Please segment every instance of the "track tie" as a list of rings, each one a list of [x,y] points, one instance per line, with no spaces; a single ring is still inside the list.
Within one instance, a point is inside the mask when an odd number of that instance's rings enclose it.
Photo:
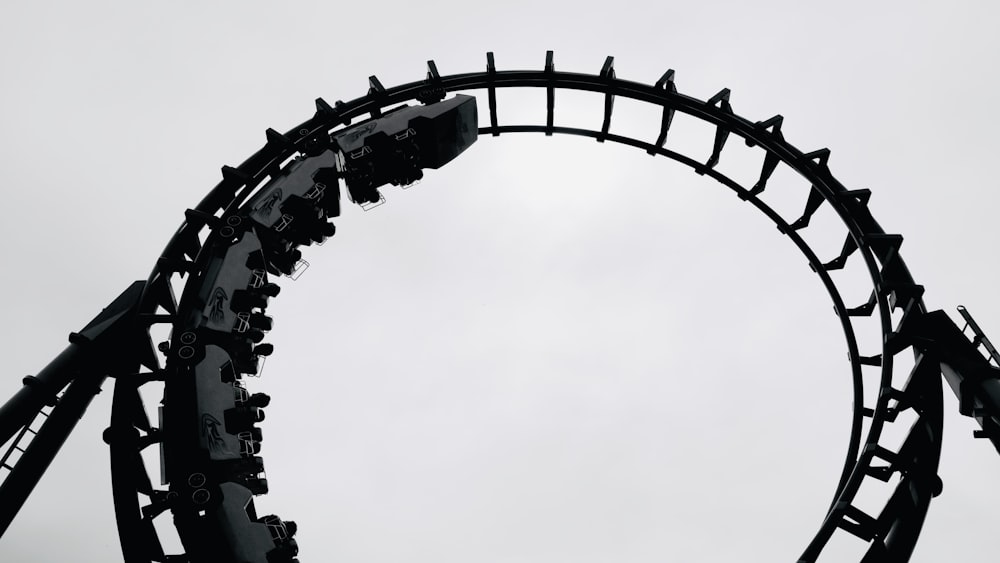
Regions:
[[[266,140],[268,145],[273,145],[287,149],[294,148],[295,144],[290,138],[271,128],[267,128],[265,131]]]
[[[134,375],[138,385],[142,385],[154,381],[165,381],[166,377],[166,370],[161,369],[145,372],[141,372]]]
[[[661,121],[661,126],[659,134],[654,144],[655,148],[647,150],[647,153],[655,156],[665,143],[674,116],[675,110],[664,103]],[[654,88],[665,92],[665,97],[672,94],[676,94],[677,90],[674,80],[675,73],[673,69],[668,69],[659,80],[655,83]]]
[[[615,78],[615,72],[613,67],[614,57],[612,56],[607,56],[600,72],[600,77],[607,80]]]
[[[614,56],[607,56],[603,66],[600,72],[600,77],[608,83],[608,88],[605,95],[604,110],[604,114],[601,131],[597,138],[597,142],[605,142],[609,131],[613,109],[614,99],[610,83],[616,78],[613,66]]]
[[[827,148],[823,148],[803,155],[803,158],[810,160],[823,167],[826,167],[830,156],[830,150]]]
[[[973,437],[976,439],[981,439],[986,438],[992,440],[990,441],[995,441],[995,435],[994,437],[995,432],[991,430],[980,430],[978,429],[973,431]]]
[[[899,455],[895,452],[890,451],[884,447],[877,444],[869,444],[864,448],[863,455],[868,455],[874,458],[880,459],[894,465],[899,461]]]
[[[724,146],[731,132],[720,124],[716,130],[713,146],[713,152],[702,168],[696,170],[699,174],[703,174],[708,170],[714,168],[718,163]],[[728,88],[724,88],[706,102],[706,106],[718,106],[725,113],[729,115],[733,115],[733,110],[729,101],[731,92]]]
[[[731,93],[730,89],[724,88],[714,95],[708,100],[706,102],[706,106],[715,106],[729,101]],[[722,108],[722,104],[718,107]]]
[[[767,152],[764,159],[760,175],[758,180],[755,184],[749,191],[749,196],[757,196],[765,190],[767,181],[773,173],[780,161],[778,157],[770,152]],[[748,197],[744,197],[744,199],[748,199]]]
[[[341,107],[345,104],[338,99],[331,108],[330,104],[320,97],[315,99],[316,112],[315,116],[324,118],[334,123],[346,125],[350,125],[352,119],[341,116]]]
[[[425,82],[426,87],[417,94],[416,99],[425,105],[443,100],[445,96],[445,90],[442,85],[442,81],[435,62],[432,60],[428,60]]]
[[[488,87],[488,97],[491,127],[493,136],[499,136],[497,113],[496,94],[496,89],[492,79],[496,76],[496,70],[494,56],[494,52],[487,52],[487,74],[490,79]]]
[[[842,269],[846,265],[846,261],[850,255],[854,253],[858,248],[854,238],[849,234],[845,237],[845,241],[840,255],[836,258],[827,263],[823,264],[824,270],[829,271]]]
[[[207,225],[212,228],[216,228],[222,223],[222,219],[206,212],[190,208],[185,210],[184,214],[189,224],[201,226]]]
[[[550,83],[546,88],[546,121],[545,136],[551,136],[553,132],[554,120],[554,86]],[[551,75],[555,73],[553,58],[555,54],[550,50],[546,52],[546,58],[544,70],[545,73]]]
[[[834,196],[841,200],[850,200],[852,199],[863,205],[867,205],[871,196],[871,191],[867,189],[859,189],[855,190],[849,190],[838,192]]]
[[[196,229],[191,226],[186,226],[178,235],[178,242],[177,247],[181,252],[182,256],[185,256],[192,260],[195,259],[201,250],[202,246],[198,236],[198,232],[200,228]]]
[[[902,411],[898,408],[894,407],[887,407],[885,410],[885,418],[886,422],[891,423],[895,422],[898,416],[898,414]]]
[[[869,356],[859,356],[858,361],[861,365],[875,366],[877,367],[882,365],[882,358],[880,353],[879,355]]]
[[[847,503],[838,503],[834,511],[840,515],[840,520],[837,525],[846,531],[865,541],[869,541],[875,537],[876,519],[859,509]]]
[[[783,120],[783,116],[779,114],[763,121],[759,121],[754,124],[755,128],[765,132],[769,132],[773,136],[779,140],[784,140],[783,134],[781,132],[781,127]],[[753,147],[757,145],[757,143],[751,139],[747,138],[744,143],[749,147]]]
[[[920,299],[921,299],[925,291],[925,287],[921,284],[909,283],[904,284],[893,284],[889,294],[889,304],[894,310],[901,308],[906,311]]]
[[[866,469],[866,474],[883,482],[889,482],[892,476],[895,472],[890,466],[871,466]]]
[[[338,113],[332,106],[321,97],[317,97],[315,101],[315,105],[317,114],[329,117],[336,117]]]
[[[894,259],[898,256],[898,252],[903,242],[903,237],[898,234],[873,233],[864,235],[863,239],[872,249],[882,264],[883,268],[892,263]]]
[[[427,60],[427,80],[433,82],[440,83],[441,77],[438,71],[436,64],[433,60]]]
[[[660,90],[664,90],[675,93],[677,90],[674,81],[675,71],[672,69],[668,69],[654,85],[654,88]]]
[[[913,345],[914,339],[900,330],[903,325],[909,317],[905,314],[897,326],[896,330],[889,333],[885,339],[885,353],[893,356]]]
[[[881,395],[897,402],[897,406],[901,412],[912,406],[912,397],[907,392],[891,387],[881,390]]]
[[[223,179],[227,181],[242,185],[250,186],[253,181],[253,176],[240,169],[226,165],[221,168]]]
[[[848,316],[871,316],[877,303],[874,291],[872,291],[868,301],[863,305],[853,308],[848,309],[847,312]]]
[[[760,175],[758,180],[749,192],[749,196],[757,196],[765,190],[767,181],[775,170],[780,161],[780,159],[770,151],[766,151],[765,157]],[[766,120],[755,123],[756,128],[766,132],[770,129],[771,134],[780,141],[784,139],[781,129],[783,121],[783,116],[779,114]],[[748,138],[745,145],[752,147],[757,144]],[[740,198],[749,199],[741,194]]]
[[[155,304],[162,308],[170,314],[177,314],[177,304],[173,293],[173,289],[169,281],[169,276],[158,272],[153,278],[152,282],[146,286],[154,297]]]
[[[385,91],[384,87],[375,75],[371,75],[368,80],[369,84],[368,96],[375,105],[375,106],[370,113],[372,119],[381,117],[381,102]]]
[[[144,313],[139,313],[138,318],[144,326],[150,326],[154,324],[173,323],[176,319],[176,315],[172,314]]]
[[[803,215],[790,225],[792,229],[798,231],[808,226],[812,217],[819,208],[821,204],[825,201],[815,186],[812,186],[809,193]]]
[[[151,520],[169,508],[171,499],[166,491],[160,491],[154,489],[151,493],[151,504],[141,507],[141,512],[144,519]]]
[[[139,438],[137,445],[137,447],[140,451],[151,445],[157,444],[163,442],[164,438],[163,433],[157,428],[153,428],[148,434]]]
[[[193,273],[195,270],[195,263],[191,261],[173,258],[164,257],[159,258],[157,262],[158,266],[172,272],[185,273]]]
[[[826,272],[842,269],[845,265],[846,261],[846,257],[840,256],[828,262],[821,265]]]

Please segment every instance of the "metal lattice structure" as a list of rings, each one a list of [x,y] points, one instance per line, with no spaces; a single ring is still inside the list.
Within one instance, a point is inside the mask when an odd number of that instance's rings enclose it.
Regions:
[[[278,290],[267,275],[294,275],[301,263],[297,247],[334,234],[327,219],[339,214],[339,183],[346,178],[329,151],[357,119],[378,123],[402,103],[416,101],[429,109],[456,92],[485,94],[489,114],[478,128],[478,136],[526,133],[573,135],[626,145],[679,163],[722,184],[758,210],[803,253],[832,300],[849,352],[854,397],[849,445],[829,510],[798,561],[815,561],[834,534],[851,534],[868,545],[863,562],[908,560],[930,502],[942,489],[937,473],[941,444],[943,376],[960,399],[960,413],[977,418],[984,436],[1000,449],[1000,356],[967,311],[961,309],[971,340],[941,311],[928,311],[922,302],[923,288],[912,278],[900,254],[902,235],[885,232],[868,210],[869,190],[845,188],[830,172],[828,149],[804,152],[784,140],[781,115],[757,122],[735,115],[727,88],[704,101],[679,93],[670,69],[651,85],[617,79],[610,56],[596,75],[556,71],[550,51],[542,70],[498,71],[489,52],[485,72],[441,76],[431,61],[424,80],[386,89],[372,76],[366,96],[332,105],[318,98],[314,116],[283,134],[268,128],[265,146],[236,167],[222,167],[223,179],[186,217],[145,282],[137,282],[81,332],[71,336],[71,345],[0,410],[0,439],[23,453],[15,464],[3,456],[4,480],[0,488],[0,534],[5,529],[106,376],[115,377],[112,422],[104,437],[111,447],[114,500],[125,562],[280,560],[295,557],[294,526],[275,517],[258,517],[248,509],[249,526],[261,526],[273,543],[260,546],[205,524],[206,514],[227,509],[217,499],[240,497],[244,506],[267,489],[253,425],[267,400],[248,393],[240,376],[256,373],[258,359],[271,353],[270,345],[259,342],[271,325],[263,310]],[[581,90],[605,96],[601,129],[558,127],[554,114],[559,91]],[[188,395],[201,393],[205,373],[218,374],[235,395],[233,412],[240,422],[186,422],[199,407]],[[661,108],[657,137],[639,140],[612,132],[615,99],[626,98]],[[498,89],[545,89],[545,123],[506,124],[497,103]],[[813,215],[827,205],[844,224],[844,241],[840,255],[819,257],[802,237]],[[686,155],[667,147],[672,121],[677,111],[715,127],[714,142],[700,155]],[[761,172],[753,185],[742,185],[716,168],[733,137],[758,150]],[[801,215],[785,217],[766,203],[768,181],[780,166],[801,176]],[[202,440],[217,440],[221,452],[232,439],[232,462],[213,472],[185,472],[190,463],[170,454],[198,448],[187,443],[200,431]],[[829,272],[846,267],[848,260],[861,262],[871,281],[871,295],[865,303],[846,303]],[[154,444],[163,444],[171,488],[154,487],[139,452]],[[187,553],[166,556],[151,522],[171,512]],[[149,421],[138,389],[154,380],[166,384],[162,426]],[[878,513],[864,512],[854,502],[862,483],[885,487],[887,501]],[[882,445],[883,430],[907,410],[916,415],[898,448]],[[879,342],[858,341],[855,319],[875,316],[881,329]],[[168,325],[172,340],[154,348],[150,330]],[[375,204],[381,196],[373,189],[350,194],[356,203]],[[229,323],[225,329],[198,330],[191,321]],[[901,354],[913,355],[913,368],[903,373],[896,359]],[[877,385],[876,402],[865,403],[865,385]],[[40,415],[48,418],[33,440],[32,421]],[[212,308],[231,301],[233,311]],[[180,299],[173,291],[187,278]]]

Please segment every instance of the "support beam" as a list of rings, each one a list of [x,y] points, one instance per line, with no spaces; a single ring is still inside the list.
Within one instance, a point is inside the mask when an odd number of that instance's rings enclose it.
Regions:
[[[0,486],[0,537],[4,533],[82,416],[107,377],[137,372],[146,346],[142,345],[141,338],[149,339],[138,323],[137,307],[145,286],[145,281],[136,281],[79,332],[70,334],[70,346],[36,376],[25,378],[25,387],[0,409],[0,437],[9,438],[32,419],[45,403],[56,405]],[[65,393],[57,402],[54,396],[68,384]]]

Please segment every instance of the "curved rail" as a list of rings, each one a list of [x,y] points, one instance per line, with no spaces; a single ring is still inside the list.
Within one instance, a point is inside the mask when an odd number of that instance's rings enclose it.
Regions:
[[[480,127],[481,136],[517,133],[570,134],[620,143],[674,160],[721,183],[762,212],[803,253],[832,299],[849,350],[854,399],[851,434],[843,467],[829,511],[799,561],[814,561],[835,531],[844,530],[869,544],[864,561],[905,560],[911,553],[931,497],[940,491],[936,465],[940,454],[941,390],[934,354],[915,330],[927,313],[921,298],[923,288],[914,282],[899,253],[902,236],[886,233],[867,210],[868,190],[848,190],[829,172],[827,148],[806,153],[789,144],[781,134],[782,116],[754,122],[734,114],[728,88],[705,101],[678,93],[670,70],[651,86],[616,78],[610,56],[598,75],[556,71],[549,51],[543,71],[497,71],[490,53],[485,72],[441,76],[431,61],[425,80],[386,89],[372,76],[367,96],[331,105],[318,98],[315,116],[283,134],[268,129],[266,145],[237,167],[223,167],[223,180],[194,208],[168,244],[148,280],[140,303],[140,317],[147,327],[170,325],[173,337],[143,362],[148,371],[131,378],[117,378],[110,436],[115,504],[126,561],[170,561],[160,547],[151,520],[181,502],[176,491],[161,491],[153,487],[137,450],[159,441],[180,440],[160,432],[146,419],[138,388],[149,381],[165,381],[169,395],[192,364],[210,345],[193,341],[193,333],[184,330],[182,321],[203,288],[200,281],[220,248],[240,244],[261,229],[246,227],[269,181],[287,173],[296,163],[318,158],[329,145],[329,136],[359,118],[381,116],[384,109],[410,100],[432,103],[452,92],[486,91],[490,124]],[[604,94],[604,120],[600,131],[555,125],[556,92],[569,89]],[[658,138],[646,141],[611,133],[614,97],[628,98],[663,108]],[[495,90],[503,88],[545,88],[546,94],[546,124],[501,125]],[[676,111],[715,126],[715,138],[706,161],[664,147]],[[847,229],[842,252],[824,263],[800,234],[823,204],[832,208]],[[800,217],[785,218],[765,202],[766,184],[779,165],[792,169],[804,179],[804,209]],[[759,177],[754,186],[744,186],[715,169],[732,135],[761,150],[762,162]],[[829,272],[844,267],[852,254],[859,255],[873,285],[868,302],[848,308]],[[871,514],[854,505],[861,482],[888,482],[896,476],[900,479],[879,514]],[[880,443],[883,427],[909,408],[918,415],[902,445],[892,450]],[[881,342],[859,345],[852,319],[877,312]],[[917,362],[905,383],[893,375],[894,356],[908,349],[913,352]],[[881,368],[875,404],[865,404],[863,365]],[[294,247],[281,249],[282,273],[291,273],[298,255]],[[186,549],[214,551],[217,538],[198,536],[208,547],[184,544]],[[173,287],[185,274],[190,277],[178,302]],[[271,351],[258,344],[249,349],[251,359]],[[165,398],[167,411],[180,400],[177,395]]]

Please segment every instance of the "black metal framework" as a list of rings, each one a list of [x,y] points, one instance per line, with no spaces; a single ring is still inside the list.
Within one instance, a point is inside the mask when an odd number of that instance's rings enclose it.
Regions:
[[[611,56],[596,75],[556,71],[552,52],[547,53],[543,70],[497,71],[492,52],[487,54],[486,71],[444,76],[429,61],[426,79],[386,89],[373,75],[366,95],[348,102],[317,100],[314,116],[283,134],[267,129],[265,146],[237,167],[222,167],[222,181],[193,209],[167,246],[141,291],[133,312],[144,333],[127,363],[145,367],[117,374],[111,425],[105,436],[110,445],[115,508],[126,562],[187,560],[164,554],[151,522],[168,508],[171,495],[154,487],[138,452],[162,439],[161,432],[148,420],[138,388],[168,376],[151,345],[150,329],[175,323],[180,306],[172,288],[188,273],[192,280],[204,265],[202,250],[214,244],[218,217],[249,213],[245,207],[261,186],[291,159],[358,118],[379,117],[385,108],[413,100],[427,103],[442,99],[447,93],[485,91],[488,107],[488,125],[479,128],[480,136],[519,133],[566,134],[619,143],[674,160],[724,185],[766,216],[804,255],[831,298],[848,347],[854,391],[850,438],[843,466],[828,512],[798,561],[814,561],[835,532],[851,534],[869,545],[862,562],[905,561],[911,554],[931,499],[942,491],[937,469],[941,446],[942,400],[941,373],[960,397],[960,411],[979,420],[983,435],[1000,448],[1000,370],[977,349],[982,345],[996,363],[997,352],[965,310],[961,311],[973,333],[971,342],[942,311],[928,312],[922,301],[923,287],[914,281],[900,255],[901,235],[885,232],[868,210],[869,190],[845,188],[830,172],[828,148],[804,152],[784,140],[781,115],[755,122],[734,114],[727,88],[705,101],[678,93],[672,69],[665,72],[652,86],[616,78]],[[561,90],[581,90],[605,96],[601,130],[556,126],[555,102]],[[614,102],[619,96],[663,108],[656,139],[637,139],[613,133]],[[546,89],[545,124],[501,124],[496,91],[507,88]],[[678,111],[715,127],[713,143],[704,159],[682,154],[666,146],[673,118]],[[801,236],[818,209],[830,206],[847,230],[840,254],[823,261]],[[785,217],[766,203],[767,181],[781,165],[803,177],[803,211],[798,217]],[[746,187],[715,168],[733,136],[760,150],[761,164],[758,180]],[[845,303],[829,272],[843,268],[851,257],[862,262],[873,285],[868,301],[852,307]],[[879,513],[868,513],[854,502],[862,483],[880,483],[892,489]],[[916,416],[901,445],[891,448],[882,445],[883,429],[908,409]],[[882,336],[878,342],[858,342],[854,318],[875,316]],[[12,401],[0,411],[0,431],[7,437],[31,422],[19,414],[8,422]],[[893,360],[906,351],[914,356],[913,368],[903,376]],[[0,516],[13,517],[17,507],[10,511],[0,486]],[[876,402],[865,403],[865,385],[877,386]],[[34,417],[42,403],[36,399],[32,407],[16,407]]]

